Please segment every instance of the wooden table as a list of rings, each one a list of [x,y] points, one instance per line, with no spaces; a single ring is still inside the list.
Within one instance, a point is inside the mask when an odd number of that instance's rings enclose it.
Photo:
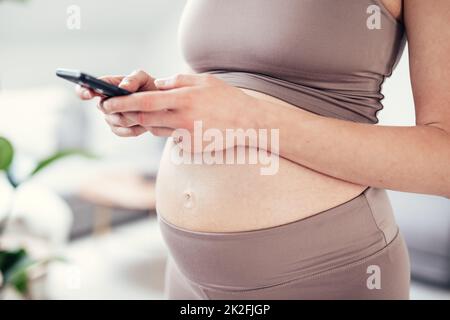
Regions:
[[[129,172],[115,173],[103,173],[95,177],[80,189],[80,198],[96,205],[94,213],[94,234],[101,234],[111,230],[111,213],[112,209],[122,208],[129,210],[148,210],[150,215],[155,209],[155,178],[147,178],[138,173]]]

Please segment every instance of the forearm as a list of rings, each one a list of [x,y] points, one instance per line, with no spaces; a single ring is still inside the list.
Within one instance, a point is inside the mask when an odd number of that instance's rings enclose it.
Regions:
[[[383,126],[357,123],[318,116],[295,108],[283,108],[266,101],[261,101],[261,107],[264,112],[263,118],[259,118],[258,127],[280,129],[280,155],[285,158],[317,171],[340,179],[358,184],[409,192],[433,194],[449,197],[450,193],[450,134],[442,129],[428,125],[408,127]]]

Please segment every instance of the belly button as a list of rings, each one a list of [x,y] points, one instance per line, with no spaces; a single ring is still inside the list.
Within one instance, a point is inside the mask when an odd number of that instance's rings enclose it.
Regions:
[[[194,195],[192,191],[185,191],[183,195],[184,197],[184,201],[183,203],[184,207],[190,209],[194,207],[195,206],[195,202]]]

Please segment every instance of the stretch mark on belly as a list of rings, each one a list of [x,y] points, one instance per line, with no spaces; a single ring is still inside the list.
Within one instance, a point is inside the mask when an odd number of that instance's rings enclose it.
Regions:
[[[195,200],[193,192],[189,190],[188,190],[183,193],[184,199],[184,200],[183,204],[185,208],[190,209],[194,207],[195,205]]]

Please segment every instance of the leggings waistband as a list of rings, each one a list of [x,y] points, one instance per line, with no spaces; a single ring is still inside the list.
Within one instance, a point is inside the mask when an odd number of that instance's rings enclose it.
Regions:
[[[398,231],[386,190],[369,187],[358,196],[337,206],[306,218],[274,227],[249,231],[229,232],[203,232],[187,230],[176,226],[158,216],[161,231],[172,257],[181,273],[188,279],[202,286],[227,290],[239,290],[258,287],[270,286],[318,273],[363,259],[382,249],[390,243]]]

